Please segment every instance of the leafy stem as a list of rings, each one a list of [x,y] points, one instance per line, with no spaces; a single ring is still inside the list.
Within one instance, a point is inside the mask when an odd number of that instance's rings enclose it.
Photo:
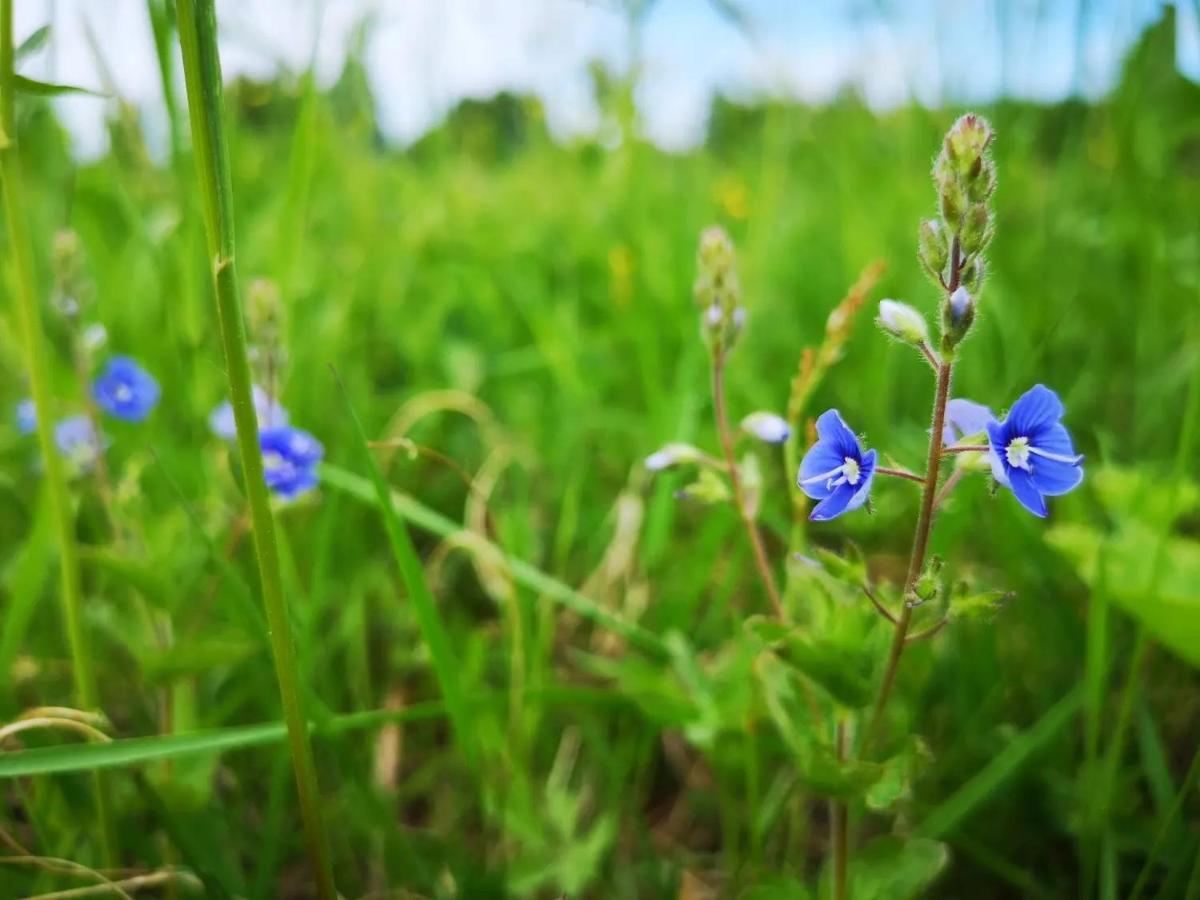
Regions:
[[[746,501],[745,493],[736,460],[733,435],[730,429],[726,410],[724,376],[726,356],[724,348],[717,346],[712,355],[712,387],[715,424],[729,473],[735,506],[750,540],[757,569],[776,615],[782,621],[786,618],[780,594],[768,560],[763,539]]]
[[[952,376],[952,360],[939,365],[933,412],[932,427],[920,509],[905,584],[906,601],[910,600],[925,563],[933,520],[942,452],[942,435]],[[896,623],[892,642],[878,694],[864,741],[864,749],[869,746],[877,731],[894,683],[900,660],[904,651],[913,613],[913,603],[906,602]]]

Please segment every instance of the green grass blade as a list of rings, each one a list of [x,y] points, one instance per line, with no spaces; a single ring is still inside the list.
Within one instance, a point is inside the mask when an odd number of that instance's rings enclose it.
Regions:
[[[1079,710],[1083,700],[1082,692],[1077,686],[1045,713],[1035,725],[1014,739],[986,766],[929,814],[915,831],[918,836],[936,838],[946,835],[1013,777],[1044,747],[1059,735],[1069,724]]]
[[[423,639],[428,647],[436,676],[445,701],[457,743],[470,763],[474,763],[478,756],[472,729],[467,717],[459,675],[460,667],[439,608],[429,588],[421,561],[403,520],[393,504],[392,494],[369,448],[365,431],[345,389],[338,378],[363,459],[374,485],[377,504],[383,519],[395,560],[414,608]]]
[[[634,623],[628,622],[568,585],[548,575],[532,565],[498,549],[514,580],[583,617],[621,636],[657,657],[666,657],[666,651],[662,641],[656,634]],[[461,526],[406,494],[390,491],[390,505],[396,515],[424,531],[447,539],[463,530]],[[324,464],[321,470],[323,483],[363,502],[378,503],[378,494],[367,479],[336,466]]]

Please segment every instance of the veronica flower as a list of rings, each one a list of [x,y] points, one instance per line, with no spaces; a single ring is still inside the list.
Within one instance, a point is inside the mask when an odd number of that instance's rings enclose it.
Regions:
[[[90,419],[84,415],[74,415],[55,424],[54,437],[57,448],[75,470],[80,472],[89,470],[96,461],[103,449],[102,439],[96,432]]]
[[[741,422],[742,429],[751,435],[765,442],[779,444],[787,441],[791,433],[791,428],[785,419],[773,413],[759,411],[749,414]]]
[[[943,431],[943,444],[950,447],[968,437],[985,434],[988,425],[997,421],[989,407],[961,398],[954,398],[947,403]]]
[[[1080,484],[1083,478],[1082,456],[1075,453],[1069,433],[1060,421],[1064,413],[1063,405],[1054,391],[1038,383],[1018,399],[1003,422],[988,423],[987,431],[993,473],[998,481],[1011,489],[1020,503],[1037,516],[1046,517],[1047,509],[1044,497],[1065,494]]]
[[[797,481],[799,486],[807,496],[820,501],[809,516],[812,521],[824,521],[860,507],[866,502],[875,471],[877,451],[869,450],[864,453],[857,437],[848,427],[837,410],[832,409],[819,416],[816,425],[818,440],[808,451],[802,461]]]
[[[92,392],[94,400],[103,411],[119,419],[131,422],[142,422],[159,402],[160,390],[157,381],[131,358],[123,356],[115,356],[110,359],[102,372],[93,383]]]
[[[324,456],[324,448],[316,438],[303,430],[289,426],[260,430],[259,439],[263,456],[265,481],[272,492],[286,499],[291,499],[315,487],[319,481],[315,466]]]
[[[15,416],[18,430],[21,435],[29,435],[36,429],[36,407],[32,399],[26,399],[17,404]]]
[[[271,397],[258,385],[252,387],[252,396],[257,421],[261,430],[283,427],[289,423],[288,413],[275,399]],[[231,441],[236,440],[236,424],[231,402],[226,400],[215,408],[209,416],[209,425],[213,432],[223,439]]]

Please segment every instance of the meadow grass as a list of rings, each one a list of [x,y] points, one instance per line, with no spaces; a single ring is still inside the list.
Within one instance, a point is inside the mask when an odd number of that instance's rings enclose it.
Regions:
[[[699,231],[718,221],[735,239],[749,324],[724,373],[731,408],[783,410],[804,349],[821,343],[830,311],[873,261],[887,266],[870,299],[897,297],[929,310],[936,301],[915,260],[916,222],[932,213],[929,161],[958,109],[873,112],[849,95],[826,107],[717,104],[705,147],[669,155],[638,139],[618,93],[601,97],[610,141],[550,141],[535,102],[510,97],[468,105],[407,151],[380,141],[360,65],[326,91],[308,76],[230,85],[225,100],[239,279],[271,278],[286,309],[279,394],[293,417],[327,447],[320,491],[276,512],[279,569],[337,886],[343,895],[649,897],[821,895],[828,826],[823,794],[798,779],[788,735],[757,688],[773,677],[742,641],[744,620],[771,608],[736,513],[676,499],[683,477],[646,475],[643,458],[667,441],[692,441],[715,455],[708,363],[690,296]],[[1111,96],[1093,104],[990,104],[1000,182],[988,285],[954,393],[1001,407],[1036,380],[1057,388],[1090,473],[1082,489],[1056,503],[1049,531],[980,480],[964,484],[939,516],[930,551],[1015,596],[989,617],[959,622],[905,651],[888,715],[920,736],[928,753],[887,815],[857,805],[850,824],[857,843],[893,833],[946,866],[924,896],[1197,897],[1197,655],[1171,638],[1199,628],[1196,432],[1200,362],[1200,90],[1172,72],[1168,27],[1146,34]],[[57,477],[11,424],[0,429],[0,722],[37,707],[94,704],[76,693],[53,567],[79,545],[81,623],[112,742],[81,743],[67,734],[23,732],[0,755],[9,837],[34,855],[105,867],[90,772],[103,766],[123,865],[164,873],[183,897],[196,877],[208,897],[313,895],[237,455],[208,431],[208,412],[229,394],[211,294],[211,257],[182,121],[185,97],[172,98],[175,141],[168,163],[153,160],[128,109],[112,116],[110,153],[79,164],[46,102],[21,95],[14,114],[20,155],[4,150],[4,183],[19,177],[25,204],[5,225],[6,295],[41,307],[47,376],[36,392],[56,417],[79,407],[68,329],[50,304],[55,231],[78,232],[91,319],[105,324],[111,351],[133,355],[160,380],[164,400],[145,424],[108,423],[113,494],[106,502],[88,477],[71,481],[75,526],[66,535],[45,495]],[[864,312],[804,413],[840,406],[909,467],[924,456],[931,380],[921,358],[889,349]],[[907,484],[880,486],[873,515],[796,527],[785,466],[765,454],[761,531],[780,579],[790,535],[810,553],[859,545],[876,580],[903,581],[918,496]],[[31,389],[15,301],[0,316],[1,395],[9,409]],[[47,865],[0,865],[0,897],[44,893],[84,883]],[[35,286],[19,265],[27,238]]]

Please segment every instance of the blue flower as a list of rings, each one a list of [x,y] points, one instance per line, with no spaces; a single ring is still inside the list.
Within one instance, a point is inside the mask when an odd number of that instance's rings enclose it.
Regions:
[[[17,404],[15,416],[18,430],[21,435],[28,435],[34,432],[36,428],[36,407],[32,399],[26,399]]]
[[[70,465],[78,472],[87,471],[95,463],[102,450],[102,439],[96,432],[90,419],[84,415],[74,415],[56,423],[54,429],[55,444]]]
[[[1040,517],[1048,515],[1044,497],[1062,495],[1077,487],[1083,479],[1082,456],[1075,453],[1069,433],[1060,421],[1064,413],[1063,405],[1054,391],[1038,383],[1018,399],[1003,422],[988,423],[987,430],[993,473],[998,481],[1011,489],[1019,502],[1031,512]]]
[[[275,399],[271,397],[258,385],[254,385],[252,389],[253,402],[257,419],[261,430],[286,426],[289,421],[288,413]],[[236,440],[236,427],[234,414],[231,402],[226,400],[215,408],[209,416],[209,425],[213,432],[223,439],[231,441]]]
[[[110,358],[105,368],[93,384],[92,393],[97,405],[107,413],[119,419],[130,422],[140,422],[146,419],[160,399],[160,389],[156,380],[133,360],[123,355]]]
[[[807,496],[820,501],[811,512],[810,520],[824,521],[860,507],[866,502],[875,471],[877,451],[869,450],[864,453],[857,437],[848,427],[837,410],[831,409],[820,416],[816,424],[818,439],[802,460],[797,482]]]
[[[956,398],[949,401],[946,408],[943,432],[943,445],[950,446],[968,437],[984,434],[989,425],[997,421],[989,407],[964,399]]]
[[[286,426],[260,430],[259,439],[263,456],[265,481],[272,492],[286,499],[291,499],[317,486],[318,480],[316,466],[324,454],[324,449],[320,442],[310,434],[300,429]]]

